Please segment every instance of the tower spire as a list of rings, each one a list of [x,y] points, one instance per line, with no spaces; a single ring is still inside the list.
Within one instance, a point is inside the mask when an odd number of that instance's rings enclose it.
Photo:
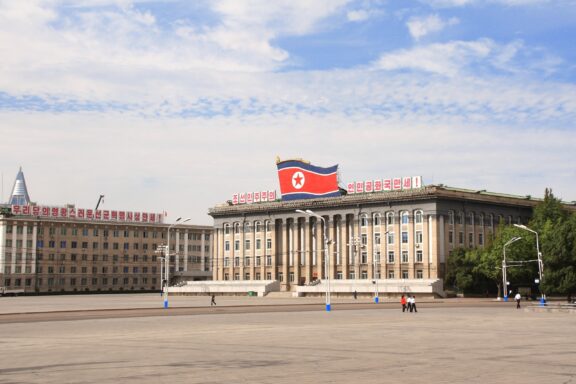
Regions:
[[[29,197],[23,172],[21,166],[18,173],[16,177],[10,198],[8,203],[11,205],[28,205],[30,202],[30,197]]]

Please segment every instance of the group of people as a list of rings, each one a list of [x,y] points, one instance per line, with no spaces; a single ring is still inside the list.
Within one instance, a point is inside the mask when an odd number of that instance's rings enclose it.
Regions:
[[[417,310],[415,297],[414,295],[406,297],[407,296],[403,295],[401,297],[402,312],[418,312]]]

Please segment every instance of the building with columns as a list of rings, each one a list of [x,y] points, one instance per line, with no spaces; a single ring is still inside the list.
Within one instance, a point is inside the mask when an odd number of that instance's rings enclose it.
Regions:
[[[336,197],[282,201],[278,200],[249,204],[221,204],[208,211],[214,219],[213,238],[213,280],[218,281],[277,281],[280,291],[309,292],[328,275],[333,282],[333,293],[370,290],[371,284],[379,283],[382,291],[392,295],[402,292],[425,292],[442,296],[442,281],[451,251],[458,247],[482,247],[490,241],[497,230],[499,224],[527,223],[538,201],[528,197],[515,196],[431,185],[415,189],[346,195]]]

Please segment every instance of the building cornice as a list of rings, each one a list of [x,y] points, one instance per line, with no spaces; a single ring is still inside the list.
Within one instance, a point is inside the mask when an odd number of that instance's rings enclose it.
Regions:
[[[365,207],[372,205],[391,204],[429,200],[440,200],[444,199],[478,203],[493,204],[524,208],[532,208],[543,200],[532,198],[528,196],[519,196],[455,188],[438,185],[431,185],[419,189],[403,191],[393,191],[358,194],[353,194],[330,198],[308,199],[293,201],[281,201],[236,205],[221,204],[210,209],[208,214],[214,218],[247,214],[275,213],[288,212],[298,209],[321,209],[325,208],[334,209],[353,209],[360,206]],[[576,211],[576,207],[565,204],[566,208],[572,211]]]

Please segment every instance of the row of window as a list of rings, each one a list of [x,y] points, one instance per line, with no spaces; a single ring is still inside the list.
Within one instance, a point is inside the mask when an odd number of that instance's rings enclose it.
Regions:
[[[158,288],[156,285],[158,280],[156,278],[140,277],[142,278],[134,277],[131,278],[127,277],[114,277],[110,278],[106,277],[100,278],[73,278],[49,278],[45,279],[41,278],[37,278],[36,285],[40,287],[45,284],[49,287],[53,287],[57,286],[62,287],[69,285],[70,286],[89,286],[99,286],[97,285],[106,286],[111,285],[113,286],[135,284],[133,285],[144,284],[151,284],[152,286],[148,288],[152,290]],[[8,277],[5,281],[5,287],[32,287],[35,282],[33,278],[16,278],[13,280]],[[139,289],[147,289],[143,287]]]
[[[58,231],[56,227],[48,227],[48,234],[53,237],[57,233],[63,236],[67,236],[69,232],[71,236],[78,236],[79,232],[83,236],[89,236],[98,237],[101,232],[103,237],[109,237],[111,233],[111,237],[122,237],[127,238],[131,237],[138,238],[140,237],[145,238],[160,238],[164,239],[166,235],[166,231],[158,231],[154,230],[150,231],[128,230],[120,230],[116,229],[112,230],[95,228],[91,229],[85,228],[74,228],[60,227]],[[178,232],[178,235],[181,240],[184,240],[184,236],[187,235],[188,240],[197,241],[202,240],[202,233],[190,233]],[[24,226],[16,225],[16,234],[24,234]],[[45,227],[39,225],[38,230],[38,235],[43,235],[45,231]],[[7,224],[6,233],[10,234],[13,233],[13,226]],[[33,226],[26,226],[26,233],[31,235],[33,232]],[[203,234],[206,241],[210,241],[210,234]]]
[[[496,216],[493,214],[483,215],[485,214],[476,214],[473,212],[469,212],[466,214],[461,211],[457,212],[453,211],[448,211],[448,225],[460,225],[464,224],[472,226],[473,225],[494,227],[494,221],[496,218],[496,223],[504,223],[510,225],[514,224],[514,220],[512,215],[508,215],[505,219],[504,215],[500,214]],[[517,224],[521,224],[521,218],[517,216],[516,220]]]
[[[409,271],[403,269],[400,273],[400,279],[409,279]],[[424,274],[422,270],[415,270],[415,279],[423,279]],[[394,269],[387,272],[387,279],[394,279],[396,278]],[[368,271],[361,271],[360,275],[360,279],[368,279]],[[337,270],[335,278],[338,280],[343,280],[343,273]],[[356,275],[354,271],[350,271],[348,274],[348,279],[356,279]],[[295,276],[293,272],[290,272],[288,278],[289,278],[289,282],[293,283],[295,280]],[[262,274],[258,272],[254,274],[254,280],[261,280]],[[250,273],[244,273],[244,280],[251,280],[251,276]],[[278,280],[283,283],[284,280],[283,273],[278,273]],[[272,280],[272,273],[267,271],[266,276],[266,280]],[[233,274],[234,280],[240,280],[240,273]],[[225,272],[224,276],[224,280],[230,280],[230,274]],[[380,273],[376,273],[376,279],[381,279]]]
[[[46,243],[47,248],[55,249],[58,244],[60,249],[67,249],[69,244],[71,250],[72,249],[99,249],[99,242],[82,242],[72,241],[69,243],[67,241],[63,240],[57,244],[54,240],[51,240]],[[18,248],[23,248],[23,240],[18,240],[14,243],[12,239],[6,239],[5,244],[6,248],[12,248],[14,244]],[[102,249],[107,250],[109,249],[116,250],[120,250],[120,243],[114,242],[110,248],[110,243],[106,242],[102,242]],[[140,243],[133,243],[131,248],[129,243],[125,242],[121,245],[123,250],[140,250]],[[189,244],[187,248],[188,252],[202,252],[202,245],[193,245]],[[37,240],[37,248],[44,248],[44,240]],[[26,248],[32,249],[32,240],[26,240]],[[149,250],[149,244],[143,242],[142,247],[143,250]],[[204,252],[209,252],[210,248],[209,245],[204,245]],[[154,243],[150,245],[153,250],[157,249],[157,244]],[[180,252],[184,252],[184,245],[180,244],[179,249]],[[175,249],[174,245],[171,249]]]

